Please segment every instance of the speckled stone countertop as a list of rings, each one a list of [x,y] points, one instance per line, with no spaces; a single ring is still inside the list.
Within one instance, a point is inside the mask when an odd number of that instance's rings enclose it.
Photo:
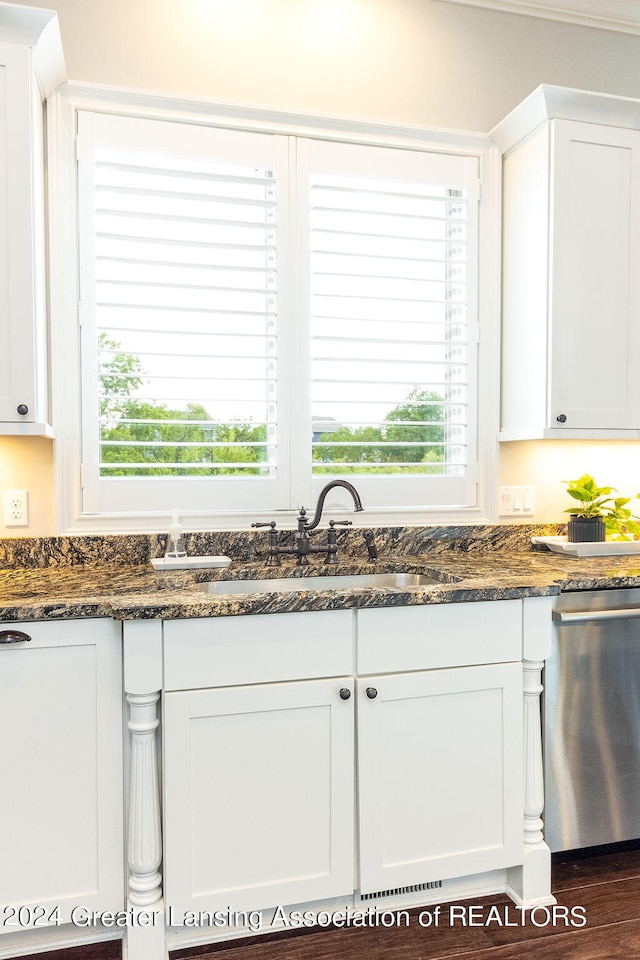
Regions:
[[[163,555],[163,537],[129,536],[0,540],[0,621],[13,622],[103,616],[123,619],[184,618],[460,602],[557,595],[560,591],[640,587],[640,542],[638,555],[577,559],[531,548],[530,535],[557,532],[557,527],[486,527],[390,528],[375,530],[380,555],[376,563],[368,563],[359,531],[343,531],[338,565],[325,565],[321,559],[302,569],[287,557],[280,567],[265,567],[265,538],[250,534],[190,534],[187,545],[189,554],[227,553],[233,560],[226,570],[154,571],[148,559]],[[347,575],[376,572],[421,572],[435,577],[438,583],[416,587],[376,588],[214,595],[201,590],[198,582],[219,579],[247,580],[292,576]]]

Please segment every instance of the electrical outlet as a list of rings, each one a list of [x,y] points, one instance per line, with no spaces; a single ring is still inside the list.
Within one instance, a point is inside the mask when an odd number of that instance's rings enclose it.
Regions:
[[[29,526],[28,503],[28,492],[25,490],[6,490],[4,493],[4,524],[6,527],[15,526]]]

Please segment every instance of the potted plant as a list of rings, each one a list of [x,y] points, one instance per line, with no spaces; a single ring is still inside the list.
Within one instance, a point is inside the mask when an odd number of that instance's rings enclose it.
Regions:
[[[629,540],[640,533],[640,523],[627,506],[631,498],[609,496],[616,490],[610,486],[598,487],[593,477],[587,474],[576,480],[567,481],[567,493],[578,503],[564,511],[571,515],[568,524],[567,534],[569,542],[602,542],[609,534],[613,539]]]

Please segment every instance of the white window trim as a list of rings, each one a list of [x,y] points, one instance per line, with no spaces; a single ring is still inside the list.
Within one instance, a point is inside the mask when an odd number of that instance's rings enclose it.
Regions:
[[[345,118],[286,113],[242,105],[185,99],[70,82],[58,89],[48,100],[49,254],[52,386],[52,405],[55,434],[54,481],[54,520],[56,533],[72,534],[159,531],[166,525],[166,513],[82,515],[81,510],[81,406],[79,370],[78,273],[76,252],[78,248],[75,139],[76,111],[81,110],[212,125],[383,146],[477,156],[482,188],[479,210],[480,243],[478,270],[480,348],[478,364],[478,506],[463,508],[392,508],[381,511],[366,511],[354,519],[357,525],[410,525],[497,522],[499,387],[501,159],[498,149],[485,134],[367,122]],[[252,520],[272,518],[255,517],[254,511],[183,513],[185,526],[190,530],[245,529]],[[294,527],[294,510],[277,513],[281,527]]]

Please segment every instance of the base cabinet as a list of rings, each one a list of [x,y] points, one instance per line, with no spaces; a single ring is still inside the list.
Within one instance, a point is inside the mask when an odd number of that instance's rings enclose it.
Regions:
[[[183,924],[185,914],[205,910],[259,910],[353,895],[353,891],[370,894],[512,867],[522,862],[524,817],[522,602],[491,603],[225,618],[223,622],[165,623],[163,740],[165,901],[171,908],[168,923]],[[240,665],[249,659],[250,685],[237,685]],[[305,638],[306,616],[316,635]],[[320,674],[299,680],[300,671]]]
[[[353,889],[353,717],[351,677],[299,682],[167,693],[164,706],[165,836],[166,903],[171,906],[170,924],[183,925],[186,912],[208,910],[252,910],[274,905],[303,902],[350,894]]]
[[[122,686],[120,625],[103,619],[0,625],[0,728],[3,732],[3,775],[12,785],[0,791],[0,903],[4,909],[0,933],[17,933],[26,928],[69,923],[72,910],[119,910],[124,904],[122,825]],[[31,638],[19,643],[7,638],[17,630]]]
[[[522,847],[522,707],[522,670],[517,662],[419,673],[374,676],[358,681],[358,751],[360,892],[370,893],[479,873],[517,863]]]
[[[0,793],[0,897],[2,933],[21,933],[4,939],[5,955],[76,939],[84,917],[112,912],[125,922],[93,921],[87,939],[124,934],[128,960],[162,960],[170,948],[249,934],[251,921],[225,921],[205,931],[193,916],[303,907],[315,912],[361,905],[360,893],[374,909],[391,890],[396,904],[405,907],[504,891],[520,906],[551,904],[550,852],[542,837],[543,790],[540,715],[541,670],[549,653],[552,597],[519,600],[169,621],[127,621],[121,625],[105,619],[0,625],[0,722],[4,731],[3,756],[12,789]],[[127,709],[126,831],[123,827],[122,685]],[[126,908],[124,895],[123,834],[128,868]]]

